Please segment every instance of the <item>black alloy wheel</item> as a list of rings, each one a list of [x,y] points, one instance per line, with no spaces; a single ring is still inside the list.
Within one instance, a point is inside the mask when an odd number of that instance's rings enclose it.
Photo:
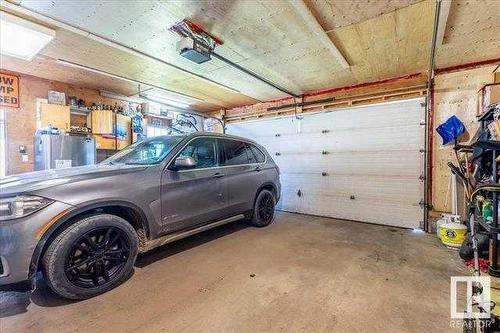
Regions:
[[[115,215],[102,213],[84,216],[74,221],[63,229],[59,230],[50,242],[42,257],[41,268],[47,283],[52,290],[60,296],[71,299],[87,299],[109,291],[122,283],[131,276],[139,248],[139,242],[137,233],[133,226],[124,219]]]
[[[125,233],[120,229],[113,227],[103,227],[89,231],[76,240],[73,244],[66,259],[65,268],[65,272],[67,277],[70,282],[79,287],[86,288],[98,287],[112,280],[119,275],[130,255],[130,248],[129,239]]]
[[[274,218],[274,214],[276,202],[275,195],[270,191],[265,189],[260,191],[256,198],[253,211],[250,216],[249,221],[251,225],[258,227],[263,227],[268,225],[273,222]]]
[[[260,196],[259,197],[259,202],[257,203],[259,219],[263,221],[263,222],[270,223],[272,220],[274,216],[274,206],[275,204],[273,195],[270,192],[266,191]]]

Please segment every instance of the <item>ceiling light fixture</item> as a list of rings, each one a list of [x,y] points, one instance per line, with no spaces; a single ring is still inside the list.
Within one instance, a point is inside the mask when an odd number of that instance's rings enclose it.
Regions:
[[[146,94],[140,94],[139,96],[150,101],[168,106],[169,106],[182,109],[188,109],[190,105],[188,104],[183,103],[174,101],[159,97]]]
[[[100,90],[100,96],[113,99],[121,100],[126,102],[140,104],[145,102],[142,98],[138,98],[126,96],[116,93],[104,90]]]
[[[153,89],[145,91],[140,92],[140,93],[149,97],[156,98],[166,101],[179,103],[187,105],[191,105],[194,104],[190,101],[185,99],[176,98],[169,95],[169,94],[165,95],[165,92],[161,91],[158,90],[153,88]]]
[[[181,93],[167,89],[148,83],[125,77],[87,66],[78,64],[73,62],[62,59],[57,59],[57,63],[67,66],[77,68],[116,79],[126,81],[132,83],[153,87],[158,90],[173,94],[181,97],[190,99],[195,101],[204,102],[202,99],[192,96]]]
[[[18,58],[25,60],[30,61],[51,41],[53,40],[56,34],[55,30],[43,26],[2,11],[0,11],[0,29],[1,33],[0,44],[0,52],[1,54]]]

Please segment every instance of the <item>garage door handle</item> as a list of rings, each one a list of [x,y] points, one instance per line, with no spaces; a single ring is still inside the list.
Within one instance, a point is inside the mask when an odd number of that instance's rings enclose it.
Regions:
[[[225,176],[225,174],[221,173],[217,173],[212,176],[215,178],[221,178]]]

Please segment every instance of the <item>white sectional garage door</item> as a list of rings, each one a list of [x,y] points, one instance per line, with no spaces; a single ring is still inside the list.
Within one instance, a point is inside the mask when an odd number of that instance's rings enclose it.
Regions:
[[[420,124],[424,118],[423,98],[359,107],[355,107],[302,115],[302,119],[287,117],[228,124],[227,133],[252,139],[264,146],[279,166],[281,171],[282,195],[278,208],[287,211],[411,228],[418,228],[423,218],[423,210],[419,204],[423,197],[424,184],[420,178],[423,174],[424,156],[422,152],[424,147],[424,126]]]

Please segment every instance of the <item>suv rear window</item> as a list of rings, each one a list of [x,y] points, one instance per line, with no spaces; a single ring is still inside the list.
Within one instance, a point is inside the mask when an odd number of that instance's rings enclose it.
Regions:
[[[242,141],[227,139],[219,139],[220,159],[221,157],[220,165],[222,166],[241,165],[255,163],[263,163],[265,160],[265,156],[258,148],[251,144]]]
[[[253,154],[255,158],[256,163],[264,163],[265,159],[265,156],[260,149],[259,149],[255,146],[251,144],[247,144],[250,148],[250,149]]]
[[[220,153],[221,159],[221,165],[224,166],[247,164],[249,163],[249,158],[247,146],[244,142],[240,141],[224,139],[219,139],[220,144],[221,154]]]

